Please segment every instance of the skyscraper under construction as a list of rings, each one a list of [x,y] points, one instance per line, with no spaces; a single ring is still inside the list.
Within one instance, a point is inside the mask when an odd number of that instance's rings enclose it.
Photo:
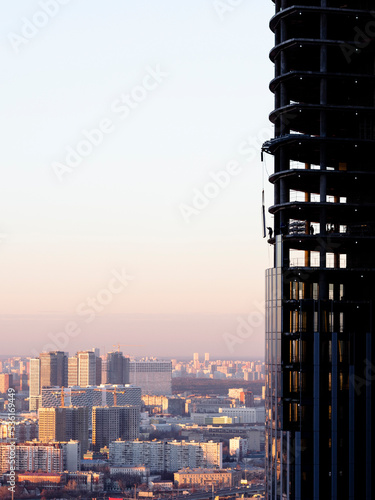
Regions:
[[[275,95],[275,108],[270,117],[275,127],[275,137],[263,145],[263,151],[274,155],[275,169],[269,180],[274,186],[274,204],[268,209],[275,221],[269,241],[274,247],[274,267],[266,271],[266,362],[267,366],[266,407],[267,500],[369,499],[375,497],[374,473],[375,433],[371,426],[375,418],[375,361],[374,356],[375,280],[375,13],[369,10],[375,7],[374,0],[275,0],[276,13],[269,24],[276,37],[270,56],[275,66],[275,77],[269,86]]]

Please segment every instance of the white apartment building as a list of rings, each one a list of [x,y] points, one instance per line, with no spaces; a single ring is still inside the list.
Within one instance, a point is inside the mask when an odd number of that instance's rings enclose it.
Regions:
[[[229,451],[230,455],[234,455],[238,458],[236,459],[240,459],[243,457],[247,454],[248,446],[248,442],[246,438],[238,437],[234,437],[229,440]]]
[[[60,443],[63,451],[63,455],[64,471],[74,472],[79,471],[81,467],[80,465],[81,453],[80,442],[72,440],[68,442],[64,442]]]
[[[31,358],[30,361],[29,389],[29,411],[35,411],[39,408],[40,386],[40,362],[39,358]]]
[[[50,472],[76,471],[80,469],[80,443],[76,441],[68,442],[56,442],[45,444],[38,442],[16,443],[13,449],[15,462],[15,470],[20,471],[39,472],[37,471]],[[10,463],[11,443],[0,443],[0,473],[3,474],[9,471]]]
[[[239,417],[241,423],[256,423],[265,424],[265,407],[256,407],[248,408],[242,407],[240,408],[219,408],[219,413],[226,416],[233,417]]]
[[[162,472],[175,472],[182,468],[189,467],[193,468],[200,467],[208,468],[217,467],[222,467],[222,443],[213,442],[175,441],[163,442],[165,441],[113,441],[109,447],[110,452],[109,455],[111,466],[135,466],[142,465],[150,468],[151,473]]]

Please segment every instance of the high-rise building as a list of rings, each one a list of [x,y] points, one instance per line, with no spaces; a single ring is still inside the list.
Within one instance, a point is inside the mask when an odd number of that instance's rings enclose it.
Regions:
[[[52,441],[64,441],[66,429],[66,416],[67,408],[39,408],[38,412],[39,424],[39,439],[42,443],[46,443]]]
[[[276,12],[269,25],[275,34],[275,44],[270,56],[275,65],[275,77],[269,86],[275,95],[275,109],[269,116],[275,127],[275,137],[263,145],[263,150],[274,156],[274,172],[269,179],[274,186],[274,203],[269,210],[274,217],[274,227],[269,229],[269,241],[274,247],[274,267],[266,272],[266,468],[268,500],[369,499],[375,494],[374,473],[375,434],[371,427],[375,420],[374,359],[375,266],[374,262],[375,228],[374,180],[375,124],[375,42],[374,2],[369,0],[275,0]]]
[[[55,408],[63,406],[87,407],[89,412],[88,417],[90,426],[92,421],[92,406],[121,406],[132,405],[140,407],[142,403],[141,396],[141,388],[134,386],[123,386],[101,385],[102,386],[78,387],[80,386],[65,388],[63,389],[59,387],[51,388],[43,388],[40,400],[42,408]]]
[[[40,383],[41,387],[63,386],[67,386],[67,375],[68,357],[64,352],[60,351],[54,351],[50,352],[44,352],[39,355],[40,365]]]
[[[29,388],[29,411],[35,411],[39,408],[40,386],[40,362],[39,358],[34,358],[30,360]]]
[[[38,358],[34,358],[30,360],[29,389],[29,407],[30,411],[36,411],[39,406],[39,401],[42,387],[62,386],[66,386],[68,381],[68,357],[63,351],[53,351],[49,352],[41,353]]]
[[[78,385],[82,387],[89,386],[96,386],[96,359],[95,352],[91,351],[82,351],[77,353],[78,365]]]
[[[96,357],[100,357],[100,349],[98,348],[93,348],[89,350],[93,352],[94,352],[94,353]]]
[[[27,374],[27,361],[25,360],[21,361],[20,360],[19,367],[20,374]]]
[[[141,387],[142,390],[142,394],[167,395],[172,395],[172,365],[171,361],[158,361],[150,360],[148,361],[130,361],[129,367],[130,375],[130,383]]]
[[[8,373],[0,373],[0,393],[4,394],[7,392],[9,388],[13,387],[13,375]]]
[[[117,440],[115,439],[128,440],[133,440],[139,438],[140,406],[130,406],[102,407],[93,407],[92,412],[92,443],[94,450],[98,451],[105,446],[109,446],[110,442]]]
[[[60,407],[58,408],[39,408],[38,412],[39,422],[39,441],[44,443],[54,441],[61,441],[78,440],[81,444],[80,448],[82,456],[88,450],[88,430],[89,426],[88,407]]]
[[[101,357],[101,383],[103,384],[107,384],[108,373],[107,364],[107,357],[108,356],[104,355],[102,356]]]
[[[253,395],[252,391],[242,391],[240,394],[240,402],[246,407],[254,407],[254,393]]]
[[[82,386],[95,385],[100,385],[102,382],[102,362],[101,358],[97,356],[98,349],[91,349],[93,350],[79,352],[74,356],[68,359],[68,387],[80,385]]]
[[[78,356],[68,357],[68,385],[69,387],[78,385]]]
[[[101,357],[97,356],[96,357],[96,380],[95,385],[97,385],[97,386],[102,384],[102,361]]]
[[[106,355],[105,362],[103,365],[105,367],[103,371],[105,374],[105,380],[103,380],[103,383],[110,384],[121,384],[121,385],[129,383],[129,358],[125,357],[122,352],[114,351],[115,352],[110,352]]]
[[[27,393],[29,388],[28,381],[28,376],[26,373],[22,373],[19,377],[19,389],[21,392],[25,392]]]

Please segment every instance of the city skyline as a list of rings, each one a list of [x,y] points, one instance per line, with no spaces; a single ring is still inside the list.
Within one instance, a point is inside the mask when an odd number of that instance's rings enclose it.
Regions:
[[[80,350],[88,340],[111,336],[110,345],[137,336],[137,344],[147,344],[158,355],[163,348],[171,356],[183,354],[190,342],[208,340],[202,349],[229,356],[243,351],[243,344],[230,351],[223,335],[236,333],[237,317],[257,313],[264,300],[263,270],[269,260],[266,240],[262,240],[261,208],[262,172],[260,146],[271,130],[266,116],[273,100],[266,87],[273,70],[267,56],[273,41],[267,27],[273,3],[242,2],[224,9],[216,2],[189,1],[177,4],[171,0],[114,2],[104,7],[101,2],[51,2],[58,6],[54,17],[41,9],[46,2],[26,0],[3,6],[0,27],[3,40],[3,78],[0,84],[5,99],[1,125],[6,182],[1,192],[0,243],[1,280],[0,289],[2,332],[7,338],[5,354],[31,355],[50,342],[49,335],[57,335],[70,320],[79,323],[82,333],[69,341],[69,350]],[[263,350],[262,324],[258,335],[245,347],[259,355]],[[95,299],[97,310],[87,302]]]
[[[187,491],[205,489],[208,483],[218,495],[229,486],[241,486],[247,493],[250,483],[256,492],[264,492],[265,361],[214,361],[208,353],[193,352],[190,360],[125,360],[117,344],[117,350],[99,358],[99,349],[93,348],[72,357],[61,351],[42,353],[35,359],[15,357],[0,362],[0,492],[7,499],[13,492],[16,498],[34,497],[46,498],[43,489],[47,488],[54,496],[71,498],[70,492],[79,490],[84,498],[100,498],[138,485],[137,489],[148,492],[147,496],[169,485],[162,498],[178,498],[182,482]],[[165,474],[173,474],[173,481],[164,481]],[[236,488],[229,492],[234,497],[240,491]],[[189,467],[189,476],[184,475]]]
[[[273,165],[261,154],[262,144],[274,131],[266,116],[273,103],[267,86],[272,74],[269,52],[274,41],[267,27],[273,10],[272,2],[237,0],[111,0],[22,0],[0,6],[0,34],[2,42],[1,117],[3,179],[0,201],[0,332],[3,340],[0,359],[0,498],[85,498],[149,497],[181,500],[199,490],[215,497],[264,492],[266,363],[264,358],[265,302],[264,269],[272,264],[272,249],[264,233],[264,204],[273,195],[266,181]],[[272,215],[267,215],[267,226],[272,225]]]

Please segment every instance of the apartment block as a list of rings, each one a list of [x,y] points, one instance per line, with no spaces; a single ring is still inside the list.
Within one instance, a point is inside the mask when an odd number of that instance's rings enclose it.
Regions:
[[[140,410],[139,406],[134,406],[129,405],[125,406],[103,407],[92,407],[92,441],[93,449],[97,451],[118,439],[125,440],[136,440],[139,436]]]
[[[18,443],[14,444],[6,443],[0,443],[0,473],[3,474],[9,471],[11,453],[15,460],[15,469],[18,471],[27,471],[36,472],[40,471],[47,472],[62,472],[65,470],[73,471],[80,470],[80,445],[78,441],[46,443],[34,442]]]
[[[151,360],[149,361],[130,361],[129,368],[130,383],[142,388],[142,394],[167,395],[172,395],[172,361],[155,361]]]
[[[114,441],[109,445],[110,453],[110,463],[114,466],[126,465],[133,466],[141,464],[150,468],[151,473],[170,472],[175,472],[184,467],[204,467],[208,468],[213,467],[222,467],[222,443],[218,442],[170,441],[166,442],[162,441]]]

